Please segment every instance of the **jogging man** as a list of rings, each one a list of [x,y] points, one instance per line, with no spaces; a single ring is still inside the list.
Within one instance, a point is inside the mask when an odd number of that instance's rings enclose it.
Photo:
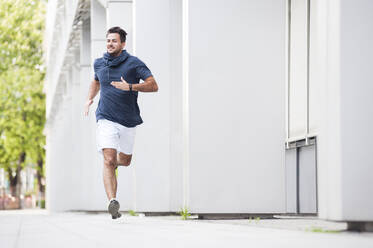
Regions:
[[[114,220],[122,216],[119,212],[120,204],[116,198],[117,186],[117,179],[115,173],[117,166],[129,166],[131,162],[135,136],[136,126],[142,123],[139,107],[137,102],[138,92],[154,92],[158,91],[158,86],[151,72],[141,60],[134,56],[132,56],[124,50],[127,33],[119,27],[113,27],[108,30],[106,35],[107,41],[106,43],[107,51],[102,57],[95,60],[94,65],[94,69],[95,75],[90,87],[87,101],[85,105],[85,115],[88,116],[89,108],[93,101],[99,90],[101,90],[100,97],[96,113],[97,128],[96,130],[97,148],[99,152],[103,154],[104,159],[103,174],[103,181],[108,200],[108,210]],[[140,79],[144,81],[140,84]]]

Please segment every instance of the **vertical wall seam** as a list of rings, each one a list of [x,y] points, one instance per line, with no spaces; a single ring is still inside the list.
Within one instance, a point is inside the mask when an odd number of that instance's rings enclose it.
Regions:
[[[299,214],[300,212],[300,191],[299,187],[300,183],[299,179],[300,173],[300,166],[299,162],[300,150],[301,149],[300,147],[296,147],[296,213]]]
[[[318,214],[319,210],[318,212],[319,206],[318,208],[319,199],[318,201],[319,196],[318,179],[318,163],[317,161],[318,157],[317,152],[318,146],[317,141],[317,137],[315,137],[315,145],[314,143],[315,150],[314,148],[315,154],[314,153],[315,157],[315,177],[316,193],[316,213]]]
[[[290,58],[290,8],[291,0],[286,1],[286,8],[285,10],[287,14],[285,14],[286,19],[285,22],[286,35],[285,42],[285,52],[286,64],[286,68],[285,72],[286,74],[285,83],[286,81],[285,90],[285,116],[286,114],[285,123],[286,134],[285,149],[285,160],[284,167],[285,189],[285,212],[288,212],[288,205],[287,201],[288,197],[287,186],[288,177],[287,174],[286,155],[286,151],[289,147],[288,138],[289,140],[289,88],[290,62],[289,64]]]
[[[137,0],[133,0],[132,5],[132,52],[136,57],[136,4]]]
[[[133,0],[132,5],[132,50],[133,54],[136,55],[136,0]],[[133,175],[132,173],[133,179],[133,207],[136,212],[137,210],[137,187],[136,166],[134,166],[133,169]]]
[[[169,119],[169,135],[168,140],[169,138],[169,144],[168,148],[169,150],[168,163],[169,167],[168,172],[169,170],[168,183],[168,204],[169,212],[173,210],[172,198],[173,198],[172,188],[173,182],[172,180],[174,171],[172,168],[173,158],[172,151],[173,153],[173,144],[172,131],[171,131],[174,126],[172,118],[173,118],[173,90],[173,86],[171,82],[170,87],[170,90],[168,98],[170,102],[169,107],[168,109],[170,118]],[[173,73],[172,75],[173,67],[173,59],[172,57],[173,47],[171,44],[173,36],[173,31],[172,27],[174,18],[173,12],[173,8],[172,1],[174,0],[169,0],[168,3],[169,22],[168,31],[169,38],[168,41],[170,42],[169,45],[168,50],[169,48],[169,54],[168,59],[170,63],[169,64],[169,70],[171,73],[168,74],[168,79],[170,83],[173,79]]]
[[[309,98],[310,80],[310,9],[311,5],[310,4],[310,0],[307,0],[307,73],[306,71],[307,75],[306,84],[307,84],[306,89],[307,93],[306,112],[307,116],[306,117],[306,143],[308,143],[309,127],[309,102],[310,96]]]
[[[188,207],[189,201],[189,17],[188,19],[189,12],[188,10],[189,0],[183,0],[182,13],[183,22],[182,27],[183,32],[182,36],[183,44],[183,51],[182,55],[183,61],[182,65],[183,67],[183,81],[182,79],[183,87],[183,199],[183,207]]]
[[[288,26],[288,32],[287,57],[288,61],[287,66],[287,110],[287,139],[291,138],[290,137],[290,67],[291,43],[291,0],[288,0],[288,23],[287,28]]]

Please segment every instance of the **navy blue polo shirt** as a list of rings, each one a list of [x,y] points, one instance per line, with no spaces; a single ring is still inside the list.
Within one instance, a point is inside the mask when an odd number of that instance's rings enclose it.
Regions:
[[[129,83],[132,84],[139,84],[140,79],[144,80],[150,76],[152,76],[151,72],[141,60],[123,50],[119,56],[115,57],[107,53],[105,53],[102,57],[95,60],[94,64],[95,80],[100,81],[100,98],[96,112],[96,120],[105,119],[115,122],[127,127],[135,127],[143,122],[140,114],[140,110],[137,102],[138,92],[136,91],[125,91],[116,88],[110,84],[113,81],[121,81],[121,77]]]

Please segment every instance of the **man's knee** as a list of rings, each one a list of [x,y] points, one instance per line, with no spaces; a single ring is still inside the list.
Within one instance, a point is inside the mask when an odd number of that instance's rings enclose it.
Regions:
[[[123,165],[126,166],[130,166],[131,162],[131,157],[126,157],[128,158],[123,159]]]
[[[119,155],[119,159],[118,163],[121,165],[125,166],[129,166],[131,162],[132,156],[133,155],[127,155],[120,153]]]
[[[106,149],[103,149],[104,161],[104,165],[108,167],[113,167],[114,169],[117,165],[117,156],[116,158],[117,153],[115,149],[108,148],[104,148]]]
[[[105,158],[104,161],[104,165],[110,167],[114,167],[115,169],[116,165],[116,158],[108,157],[110,158]]]
[[[124,166],[129,166],[131,163],[131,157],[127,158],[127,160],[125,162]]]

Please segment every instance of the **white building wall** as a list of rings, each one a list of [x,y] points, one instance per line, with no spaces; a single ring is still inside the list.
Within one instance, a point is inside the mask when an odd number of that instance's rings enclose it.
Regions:
[[[48,81],[63,97],[57,99],[51,86],[49,92],[48,109],[58,109],[58,113],[49,115],[48,142],[48,162],[49,206],[51,210],[85,209],[90,210],[106,209],[102,179],[102,157],[95,152],[95,128],[94,113],[98,100],[98,96],[88,118],[82,118],[78,106],[83,107],[93,73],[87,62],[90,47],[91,63],[105,51],[105,35],[110,25],[121,25],[128,33],[127,49],[144,61],[151,69],[160,86],[160,91],[155,94],[140,93],[139,101],[145,123],[138,127],[133,161],[131,167],[119,169],[118,197],[123,203],[122,210],[134,209],[138,211],[177,211],[186,203],[190,203],[191,211],[214,212],[281,212],[284,208],[284,172],[279,171],[283,161],[284,121],[284,100],[283,102],[284,84],[284,3],[269,1],[234,1],[230,6],[231,15],[226,15],[227,24],[222,21],[224,1],[214,3],[215,12],[210,12],[211,21],[201,10],[207,10],[211,2],[201,3],[186,1],[189,11],[188,24],[182,30],[182,1],[161,0],[155,1],[100,1],[92,0],[90,10],[90,25],[85,21],[81,25],[81,35],[80,54],[71,57],[71,51],[65,51],[65,56],[70,57],[70,62],[64,64],[67,83],[66,91],[60,89],[66,83],[61,79],[53,81],[60,67],[51,67]],[[186,123],[184,113],[186,82],[191,93],[188,100],[190,109],[190,122]],[[190,58],[189,82],[183,81],[183,55]],[[189,47],[188,54],[182,51],[182,38],[186,31],[186,27],[192,36],[183,43]],[[221,101],[227,97],[226,82],[237,88],[231,91],[230,101]],[[221,189],[221,178],[229,182],[220,196],[213,193]],[[227,129],[224,137],[217,135],[222,129],[240,124],[239,128]],[[263,178],[262,182],[246,179],[256,170],[256,178]],[[234,60],[238,66],[231,63],[225,64],[219,62],[220,58]],[[276,152],[272,158],[265,158],[264,153],[269,150]],[[213,197],[213,201],[209,202],[199,199],[199,195]],[[277,128],[270,132],[269,124],[274,121],[279,123]],[[225,111],[228,119],[221,123],[220,110]],[[227,156],[215,157],[214,152],[228,151]],[[185,136],[185,124],[190,125],[190,136]],[[262,190],[262,195],[252,188],[259,183]],[[191,170],[189,177],[184,178],[186,166]],[[255,24],[258,19],[264,24],[264,30]],[[211,29],[211,40],[202,27]],[[279,91],[267,91],[265,87],[276,87]],[[258,109],[258,105],[265,107],[265,115]],[[236,45],[223,52],[228,43]],[[190,145],[190,155],[185,150],[185,144]],[[190,158],[190,164],[184,164],[186,155]],[[62,33],[68,37],[71,28]],[[209,56],[208,62],[198,56]],[[231,170],[225,170],[229,160]],[[117,11],[128,14],[120,17]],[[263,42],[268,46],[258,49]],[[64,23],[73,23],[64,17]],[[238,17],[242,18],[241,24],[237,24]],[[208,182],[208,187],[200,187]],[[216,173],[211,175],[212,167]],[[233,179],[236,174],[240,180]],[[219,55],[216,51],[221,51],[223,55]],[[244,156],[251,150],[250,156]],[[217,202],[222,208],[216,208]]]
[[[326,1],[320,0],[311,0],[310,3],[310,42],[309,46],[310,51],[309,66],[309,131],[310,135],[318,135],[320,132],[321,114],[321,110],[323,106],[321,105],[322,101],[323,88],[325,84],[322,75],[325,75],[325,63],[326,59],[325,54],[325,36],[326,25],[323,18],[325,15],[326,10],[322,4]]]
[[[325,108],[323,112],[323,119],[320,137],[320,144],[319,175],[320,181],[319,185],[320,197],[320,217],[335,220],[358,221],[373,221],[373,202],[372,198],[373,190],[371,183],[373,179],[373,161],[370,153],[373,137],[371,128],[373,123],[372,106],[373,101],[370,93],[372,92],[371,69],[373,50],[371,43],[373,36],[373,21],[371,13],[373,9],[373,2],[369,1],[336,0],[328,2],[326,18],[328,30],[327,35],[327,63],[325,96],[323,102]]]
[[[182,36],[183,32],[182,25],[182,0],[174,1],[170,0],[170,40],[173,41],[169,43],[171,56],[170,59],[170,83],[169,87],[170,93],[170,128],[170,200],[170,211],[180,211],[180,207],[184,205],[183,176],[183,158],[184,154],[183,147],[183,111],[181,111],[183,108],[183,75],[182,77],[183,69],[182,51],[183,46],[182,41]]]
[[[257,45],[274,37],[263,36],[263,31],[257,29],[252,33],[240,31],[252,20],[242,20],[242,26],[236,26],[234,19],[224,25],[218,22],[223,10],[218,6],[224,2],[214,3],[215,12],[209,11],[208,18],[212,21],[208,22],[202,13],[212,4],[208,2],[204,3],[188,2],[189,10],[189,32],[196,29],[196,33],[190,34],[189,46],[190,58],[201,55],[201,59],[190,61],[189,90],[194,93],[189,98],[191,113],[198,114],[190,123],[190,139],[196,138],[197,142],[189,145],[194,153],[189,155],[191,159],[196,156],[195,162],[190,162],[190,169],[195,168],[195,174],[191,175],[183,187],[183,157],[186,152],[183,148],[183,126],[182,105],[183,87],[181,79],[181,19],[182,1],[142,1],[138,0],[135,5],[136,55],[145,61],[154,72],[161,89],[157,94],[141,94],[140,101],[145,124],[139,127],[136,140],[134,162],[136,173],[136,205],[138,210],[162,211],[162,209],[179,210],[185,199],[192,211],[228,212],[265,211],[249,200],[243,205],[241,197],[246,199],[259,197],[254,191],[250,191],[252,181],[246,179],[251,171],[255,171],[260,167],[264,168],[262,176],[273,182],[262,190],[276,193],[272,195],[260,196],[263,200],[256,200],[258,206],[267,204],[266,200],[272,201],[267,211],[283,211],[285,202],[281,196],[284,192],[284,172],[280,170],[283,158],[284,124],[283,116],[278,112],[271,116],[263,117],[254,110],[250,111],[247,106],[258,104],[258,98],[248,101],[244,101],[258,95],[258,91],[250,92],[263,82],[272,81],[279,87],[279,95],[271,95],[259,101],[266,103],[275,96],[277,109],[284,114],[284,102],[281,97],[284,90],[284,64],[284,32],[279,31],[284,28],[284,11],[270,20],[279,24],[272,30],[266,30],[269,34],[275,30],[273,36],[277,38],[267,45],[275,47],[267,50],[248,49],[247,44]],[[259,141],[259,147],[255,147],[258,140],[253,139],[253,132],[258,132],[258,125],[254,126],[253,121],[257,116],[273,121],[273,117],[280,122],[279,135],[275,137],[265,133],[269,129],[261,129],[260,134],[268,138],[270,144],[276,139],[273,148],[279,151],[272,161],[263,161],[262,153],[252,154],[252,160],[240,156],[230,162],[231,166],[237,166],[236,170],[231,170],[232,176],[240,174],[243,178],[235,185],[236,180],[228,179],[234,186],[225,189],[226,195],[214,196],[210,191],[221,193],[221,178],[229,173],[221,157],[214,159],[211,151],[220,152],[219,150],[231,149],[243,154],[252,149],[256,151],[268,148],[268,144]],[[219,97],[214,104],[209,103],[214,95],[225,95],[226,90],[223,86],[225,81],[236,82],[230,86],[240,85],[251,96],[239,103],[232,103],[238,109],[232,114],[240,125],[244,119],[249,130],[248,135],[248,142],[238,135],[231,138],[232,147],[225,147],[221,137],[217,135],[226,123],[221,123],[210,114],[214,111],[219,112],[226,101],[219,105]],[[266,23],[266,15],[270,15],[274,9],[282,9],[284,5],[276,5],[258,14],[254,1],[250,6],[240,0],[232,3],[231,9],[245,16],[248,11],[256,12],[259,17],[269,26],[273,24],[271,21]],[[257,56],[252,56],[252,51],[256,54],[269,53],[279,48],[278,53],[271,67],[265,59],[252,70],[260,69],[248,80],[242,75],[238,75],[238,71],[247,71],[247,67],[258,62]],[[227,44],[235,43],[236,52],[226,51],[233,56],[243,52],[246,54],[234,62],[241,67],[220,63],[220,56],[215,51],[223,51]],[[276,68],[276,73],[271,80],[262,76],[269,68]],[[198,199],[193,203],[191,198],[198,196],[210,201],[201,203]],[[220,35],[214,27],[220,27],[223,33],[230,29],[230,34]],[[257,84],[245,86],[244,80],[257,81]],[[249,114],[241,118],[236,116],[237,112],[245,112]],[[250,35],[257,35],[256,41],[250,41]],[[209,144],[210,148],[205,144],[206,136],[210,137]],[[274,168],[273,172],[268,173],[267,166]],[[236,188],[241,188],[242,195],[236,193]],[[150,23],[142,16],[146,16],[154,21]],[[215,37],[212,41],[207,36],[207,27],[209,31],[208,36]],[[277,180],[269,179],[268,175],[273,175]],[[201,90],[193,87],[202,87],[203,83],[206,87]],[[269,7],[271,3],[267,2],[262,7]],[[198,157],[200,153],[206,153],[205,157]],[[237,89],[237,94],[243,93],[242,89]],[[203,60],[203,56],[211,58],[207,61]],[[200,187],[205,183],[210,185],[204,188]],[[149,197],[149,185],[153,190]],[[222,200],[219,204],[210,200]],[[189,189],[192,196],[189,200],[188,196]],[[244,131],[243,125],[237,132]],[[226,106],[228,113],[232,106]],[[220,143],[224,147],[214,147]],[[241,38],[235,40],[232,35]],[[231,100],[235,96],[226,96]],[[195,105],[199,110],[192,110]],[[234,125],[232,120],[227,125]],[[193,129],[192,124],[195,124],[197,129]],[[245,166],[250,163],[258,165]],[[225,16],[224,20],[227,21],[229,17]],[[185,185],[188,190],[183,192]],[[218,204],[221,208],[214,209]],[[246,40],[241,36],[246,34]],[[225,156],[229,159],[235,156]],[[203,46],[208,43],[211,47]],[[247,142],[252,144],[250,149]],[[225,66],[225,70],[218,69]],[[215,87],[218,83],[222,87]],[[210,167],[215,170],[211,173]],[[272,202],[278,203],[275,207]],[[253,119],[249,118],[251,112]],[[150,179],[148,174],[153,175]],[[203,160],[207,160],[205,165]]]
[[[316,0],[290,0],[288,3],[288,9],[290,14],[288,18],[289,26],[289,59],[288,106],[288,122],[287,131],[288,141],[302,140],[308,137],[317,136],[319,133],[321,118],[320,112],[322,107],[321,104],[321,97],[323,84],[320,74],[325,67],[321,67],[326,58],[324,54],[325,45],[319,40],[323,38],[322,32],[325,28],[325,22],[323,18],[325,9],[322,5],[324,1]]]
[[[181,166],[180,164],[171,164],[171,121],[173,117],[171,110],[173,105],[171,93],[171,85],[176,86],[181,85],[181,81],[171,81],[172,69],[171,64],[171,60],[174,56],[171,52],[172,46],[171,31],[172,23],[171,16],[172,10],[170,5],[172,0],[159,0],[153,1],[137,0],[134,8],[135,38],[134,45],[136,49],[135,55],[145,62],[152,72],[159,85],[159,92],[155,93],[139,93],[138,99],[144,124],[138,127],[137,130],[133,163],[136,173],[136,209],[140,211],[170,211],[170,197],[171,167],[175,168]]]
[[[295,139],[304,138],[307,134],[307,110],[308,104],[307,99],[308,89],[307,84],[308,56],[307,50],[308,44],[308,34],[307,29],[308,25],[307,14],[308,9],[307,0],[291,0],[290,9],[291,17],[289,30],[290,34],[289,73],[289,132],[288,137]]]
[[[113,25],[122,26],[129,34],[127,44],[128,51],[143,60],[152,71],[161,89],[156,93],[139,93],[139,101],[144,124],[138,127],[133,160],[130,168],[119,168],[118,197],[122,204],[122,210],[157,212],[177,211],[184,205],[192,212],[205,213],[285,213],[285,176],[284,157],[285,125],[286,1],[268,0],[233,1],[159,0],[114,1],[92,0],[88,14],[82,22],[74,22],[76,10],[84,7],[84,1],[71,1],[66,7],[63,1],[50,1],[46,37],[48,70],[46,75],[47,111],[47,208],[53,211],[74,210],[106,210],[106,199],[102,181],[102,156],[97,155],[95,140],[95,111],[98,101],[97,97],[88,117],[83,117],[83,109],[90,83],[93,78],[92,62],[105,52],[105,31]],[[373,27],[370,13],[373,8],[371,1],[333,0],[329,1],[313,0],[311,4],[310,48],[309,121],[310,133],[320,134],[318,138],[318,196],[320,217],[335,220],[372,220],[372,187],[368,186],[372,179],[371,160],[368,151],[373,146],[370,128],[372,126],[370,69],[372,54],[371,44]],[[290,109],[300,121],[298,130],[292,129],[290,137],[296,137],[299,130],[303,130],[306,118],[300,109],[304,109],[304,77],[299,75],[299,89],[289,93],[296,99]],[[301,47],[293,59],[304,60],[304,51]],[[291,77],[296,79],[298,71],[293,68]],[[304,39],[304,32],[296,32],[300,40]],[[291,119],[290,127],[297,127]]]
[[[366,0],[355,1],[347,0],[341,0],[341,11],[340,56],[341,60],[340,64],[341,106],[342,111],[341,116],[342,165],[343,199],[343,217],[350,220],[368,220],[373,221],[373,197],[373,188],[372,184],[373,178],[373,159],[370,152],[373,146],[373,100],[372,96],[373,88],[372,72],[373,58],[373,49],[372,45],[373,39],[373,2]]]
[[[193,212],[236,213],[252,212],[272,213],[285,211],[285,185],[284,156],[285,124],[285,1],[279,1],[214,1],[198,1],[190,0],[188,5],[189,59],[189,139],[190,158],[189,169],[189,204]]]
[[[73,1],[69,2],[57,1],[48,2],[49,8],[53,7],[57,9],[48,13],[46,34],[51,35],[46,38],[47,56],[47,70],[45,90],[47,94],[47,123],[46,127],[47,141],[47,161],[46,165],[47,193],[47,208],[52,211],[77,210],[83,209],[92,210],[98,209],[105,205],[102,201],[98,201],[102,195],[105,200],[102,184],[101,167],[98,167],[98,157],[94,145],[95,141],[94,116],[83,118],[83,109],[87,94],[89,84],[92,79],[90,52],[91,47],[89,34],[89,24],[75,20],[75,11],[86,8],[83,2]]]
[[[101,209],[106,206],[103,203],[106,199],[105,191],[103,190],[102,175],[102,166],[101,159],[97,152],[95,144],[96,138],[95,126],[96,124],[94,112],[99,100],[96,98],[90,110],[89,116],[87,117],[82,115],[82,107],[77,108],[76,118],[78,119],[77,128],[78,132],[77,137],[77,141],[79,141],[79,146],[78,150],[80,158],[80,164],[76,167],[80,167],[80,171],[79,176],[80,180],[80,193],[79,210],[94,210]],[[91,61],[92,48],[101,41],[98,41],[91,39],[91,30],[95,29],[91,26],[99,24],[91,22],[92,17],[83,22],[81,34],[79,85],[79,93],[76,106],[84,106],[87,97],[90,84],[93,78],[93,74]],[[101,21],[98,17],[96,21]]]
[[[91,3],[90,16],[90,20],[91,26],[90,24],[91,42],[91,66],[93,65],[94,59],[95,59],[102,56],[106,51],[106,38],[105,36],[107,28],[106,21],[107,21],[106,16],[106,11],[105,7],[100,4],[97,0],[92,0]]]

